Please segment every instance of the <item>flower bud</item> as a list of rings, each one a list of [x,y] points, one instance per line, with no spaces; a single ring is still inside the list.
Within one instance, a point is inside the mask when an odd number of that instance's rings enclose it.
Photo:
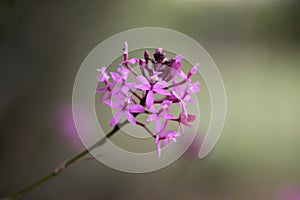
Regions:
[[[147,61],[149,58],[150,57],[150,53],[146,50],[145,49],[144,55],[144,59]]]
[[[146,63],[145,59],[139,59],[139,64],[142,68]]]
[[[162,63],[166,56],[166,54],[167,53],[163,52],[162,48],[157,48],[155,51],[154,55],[153,53],[154,58],[158,63]]]
[[[180,55],[176,55],[176,57],[171,59],[170,60],[170,67],[178,71],[180,70],[181,65],[182,61],[181,63],[182,56]]]
[[[187,76],[187,77],[189,80],[192,75],[197,73],[197,67],[200,65],[198,63],[194,65],[190,70]]]
[[[128,44],[129,43],[125,42],[123,50],[124,61],[126,61],[128,58]]]

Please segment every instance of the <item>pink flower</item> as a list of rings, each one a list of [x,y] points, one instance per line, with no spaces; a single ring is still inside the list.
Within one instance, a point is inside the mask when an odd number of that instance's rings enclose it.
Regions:
[[[159,79],[157,75],[154,75],[150,77],[150,80],[149,80],[143,76],[137,76],[136,79],[142,84],[137,85],[136,88],[141,90],[148,91],[146,100],[146,104],[149,109],[153,104],[154,100],[154,92],[165,95],[170,95],[170,92],[164,88],[168,87],[168,83]]]
[[[110,93],[110,99],[111,97],[111,88],[113,84],[111,83],[106,84],[104,87],[101,87],[97,89],[96,88],[96,92],[103,92],[102,101],[100,102],[104,103]]]
[[[185,99],[190,97],[185,93],[180,92],[179,94],[174,91],[172,91],[172,95],[177,99],[180,106],[185,116],[187,116],[187,112],[185,100],[187,100]]]
[[[173,90],[171,94],[180,102],[178,102],[184,113],[187,118],[186,102],[191,102],[189,103],[195,104],[195,102],[190,96],[190,94],[194,93],[199,91],[199,87],[198,86],[199,82],[195,82],[191,83],[188,82],[186,85],[186,87],[179,85],[181,86],[174,87],[174,92]]]
[[[132,83],[128,83],[127,80],[128,76],[130,72],[127,68],[119,67],[118,69],[118,73],[115,72],[111,72],[112,79],[115,80],[113,81],[119,85],[117,86],[112,90],[112,94],[115,94],[121,91],[125,92],[123,93],[128,93],[129,89],[134,88],[134,84]]]
[[[106,71],[106,67],[102,67],[102,68],[96,70],[101,73],[100,74],[98,77],[98,81],[100,82],[104,82],[108,83],[110,77],[107,75]]]
[[[158,153],[159,158],[161,155],[161,143],[162,139],[164,141],[164,145],[168,145],[169,143],[173,141],[176,142],[177,140],[176,138],[180,136],[180,133],[177,132],[173,130],[165,130],[167,125],[167,123],[168,121],[166,120],[163,125],[160,131],[157,133],[155,143],[156,141]]]
[[[129,98],[127,97],[122,100],[120,99],[116,102],[115,102],[111,100],[106,100],[105,103],[113,108],[114,108],[118,109],[117,113],[113,116],[110,122],[111,127],[112,126],[116,125],[120,121],[121,117],[125,114],[126,117],[129,122],[133,124],[136,124],[136,121],[132,113],[140,113],[144,112],[144,107],[138,104],[132,104],[131,98]]]
[[[193,127],[190,123],[189,125],[189,122],[193,122],[196,118],[196,116],[191,114],[188,114],[186,117],[185,115],[182,111],[179,116],[178,121],[180,127],[182,131],[183,134],[185,132],[183,126],[184,125],[192,128]]]
[[[114,72],[111,72],[111,75],[114,81],[117,82],[121,82],[126,81],[130,72],[128,69],[121,67],[118,68],[118,73]]]
[[[104,102],[109,94],[110,94],[112,85],[114,84],[110,83],[109,82],[109,78],[110,78],[107,73],[106,71],[106,67],[102,67],[102,68],[96,70],[101,73],[100,74],[98,77],[98,81],[100,82],[104,82],[105,84],[105,86],[103,87],[101,87],[97,89],[96,88],[96,92],[103,92],[102,101],[103,104]]]
[[[102,93],[102,102],[117,110],[109,122],[111,126],[116,126],[124,115],[131,124],[142,126],[155,140],[159,156],[161,156],[161,145],[167,145],[171,142],[175,142],[180,135],[180,133],[174,130],[169,130],[166,128],[169,121],[178,123],[181,133],[184,133],[184,126],[193,127],[190,123],[195,120],[196,116],[188,112],[186,106],[189,103],[196,103],[190,96],[199,91],[199,82],[192,82],[191,78],[197,71],[198,64],[194,65],[189,71],[187,75],[181,70],[182,66],[182,55],[177,55],[173,58],[168,59],[162,48],[157,48],[154,53],[152,58],[147,50],[144,53],[144,58],[129,58],[128,45],[126,41],[123,53],[123,60],[116,72],[110,72],[112,82],[109,82],[110,77],[106,71],[106,66],[97,70],[101,73],[98,77],[98,81],[105,84],[105,85],[97,89],[96,92]],[[144,123],[134,118],[140,113],[147,114],[146,122],[155,121],[155,130],[153,131],[146,127]],[[170,113],[172,104],[173,105],[182,107],[177,119]],[[138,64],[140,69],[141,75],[138,74],[130,65]],[[137,79],[133,82],[128,82],[128,78],[131,72]],[[156,106],[155,104],[161,104]]]
[[[174,116],[169,113],[170,107],[172,103],[172,101],[166,100],[164,100],[160,106],[159,110],[157,111],[154,106],[153,104],[150,108],[151,109],[149,109],[151,113],[147,119],[147,121],[151,121],[155,120],[155,129],[158,133],[161,126],[161,118],[166,119],[174,119]]]

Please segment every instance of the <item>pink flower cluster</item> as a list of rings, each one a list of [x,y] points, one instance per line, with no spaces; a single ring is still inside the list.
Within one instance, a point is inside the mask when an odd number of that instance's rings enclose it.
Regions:
[[[176,142],[176,138],[181,134],[175,130],[167,130],[167,125],[170,120],[178,123],[180,127],[181,133],[184,133],[184,126],[193,127],[189,122],[195,121],[195,115],[189,114],[186,108],[187,103],[195,104],[195,101],[191,98],[191,94],[199,91],[199,82],[192,82],[191,76],[197,72],[198,63],[192,67],[186,75],[181,69],[182,56],[177,55],[173,58],[168,59],[165,52],[161,48],[157,48],[151,58],[148,51],[144,51],[144,58],[129,58],[128,51],[128,45],[126,41],[123,55],[123,59],[117,71],[108,73],[105,67],[98,69],[99,74],[98,81],[104,86],[97,89],[97,92],[103,93],[102,98],[102,102],[117,110],[110,122],[111,127],[117,125],[124,115],[131,124],[142,126],[151,136],[155,138],[155,142],[157,146],[159,157],[161,154],[161,143],[167,145],[172,141]],[[142,113],[148,115],[147,122],[155,121],[155,130],[149,130],[144,123],[137,121],[135,117]],[[180,106],[181,110],[179,116],[175,116],[170,113],[171,106]],[[140,76],[131,66],[139,64]],[[135,77],[135,81],[129,81],[130,72]]]

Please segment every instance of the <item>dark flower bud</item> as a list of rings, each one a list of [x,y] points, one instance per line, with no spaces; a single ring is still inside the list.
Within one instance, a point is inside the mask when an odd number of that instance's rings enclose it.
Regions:
[[[167,53],[163,52],[162,48],[157,48],[154,54],[153,54],[155,61],[159,62],[157,63],[162,63],[166,56],[166,54]]]
[[[174,69],[178,71],[179,69],[180,71],[181,63],[182,56],[180,55],[176,55],[176,56],[175,58],[171,58],[169,61],[169,66]]]
[[[144,53],[144,57],[146,61],[149,59],[150,55],[150,53],[146,50]]]

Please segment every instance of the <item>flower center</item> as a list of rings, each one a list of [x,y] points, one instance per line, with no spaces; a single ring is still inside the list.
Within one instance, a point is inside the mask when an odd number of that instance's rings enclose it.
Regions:
[[[154,84],[156,81],[158,81],[158,76],[157,75],[153,75],[151,79]]]
[[[131,100],[130,99],[126,99],[125,102],[125,106],[129,105],[131,102]]]

